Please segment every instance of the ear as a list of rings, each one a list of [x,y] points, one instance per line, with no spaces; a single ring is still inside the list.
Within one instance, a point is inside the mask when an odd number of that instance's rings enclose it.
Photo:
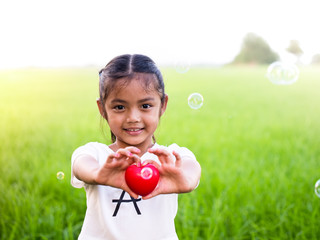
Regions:
[[[102,117],[105,118],[104,109],[103,103],[101,102],[100,98],[97,98],[96,100],[99,111]]]
[[[160,116],[162,116],[164,113],[167,107],[168,100],[168,96],[169,95],[165,94],[165,98],[164,101],[161,106],[160,112]]]

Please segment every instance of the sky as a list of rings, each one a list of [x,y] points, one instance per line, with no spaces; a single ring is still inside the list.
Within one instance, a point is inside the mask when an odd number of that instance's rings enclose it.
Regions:
[[[289,46],[290,40],[298,40],[303,51],[302,62],[308,64],[314,54],[320,53],[319,12],[320,2],[317,0],[188,0],[57,0],[1,0],[0,5],[0,68],[39,67],[78,67],[92,65],[102,67],[114,57],[121,54],[130,53],[138,53],[148,55],[159,65],[165,65],[172,64],[176,61],[188,61],[192,64],[221,65],[232,61],[240,50],[243,38],[247,33],[252,32],[260,36],[285,60],[292,59],[285,49]]]

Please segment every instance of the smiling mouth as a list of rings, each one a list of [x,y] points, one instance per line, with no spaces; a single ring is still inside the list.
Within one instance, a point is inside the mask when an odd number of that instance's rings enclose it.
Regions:
[[[132,135],[136,135],[140,134],[143,130],[143,128],[129,128],[131,129],[128,128],[123,129],[129,134]]]

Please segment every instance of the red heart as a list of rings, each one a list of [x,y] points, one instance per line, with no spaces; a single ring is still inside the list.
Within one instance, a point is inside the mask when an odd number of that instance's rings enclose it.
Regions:
[[[141,164],[137,164],[137,165],[134,164],[129,166],[126,170],[125,175],[125,179],[127,184],[132,191],[137,194],[141,196],[145,196],[149,194],[154,190],[158,183],[159,179],[159,172],[157,168],[153,165],[151,164],[147,164],[143,166]]]

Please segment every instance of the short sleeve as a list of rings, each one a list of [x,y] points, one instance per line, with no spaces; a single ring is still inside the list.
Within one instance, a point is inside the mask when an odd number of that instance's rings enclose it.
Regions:
[[[84,155],[89,155],[91,156],[98,161],[98,150],[95,146],[95,143],[88,143],[85,145],[81,146],[74,151],[71,158],[71,184],[73,187],[80,188],[84,187],[85,183],[82,181],[76,178],[73,173],[73,164],[76,158],[77,159],[79,156]]]
[[[197,161],[195,156],[189,149],[185,147],[181,147],[176,144],[170,144],[172,145],[168,146],[169,151],[174,151],[178,153],[181,157],[182,158],[188,158],[194,160],[192,161]],[[196,187],[194,188],[197,188],[199,186],[200,180],[199,180]]]

